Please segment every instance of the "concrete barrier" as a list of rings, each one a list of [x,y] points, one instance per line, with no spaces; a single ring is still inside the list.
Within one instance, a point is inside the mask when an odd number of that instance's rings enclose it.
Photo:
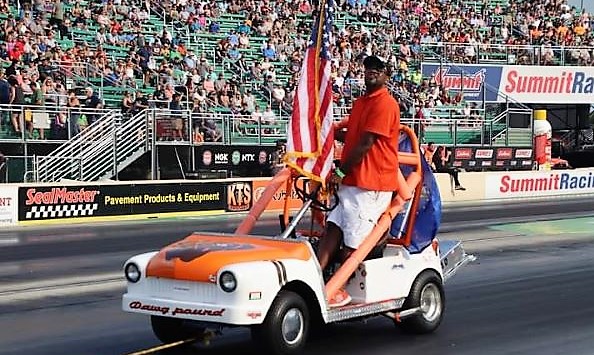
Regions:
[[[586,168],[582,169],[541,171],[480,172],[460,173],[458,178],[467,191],[454,190],[449,175],[444,173],[435,174],[440,190],[440,194],[443,202],[459,202],[489,200],[514,199],[553,196],[558,196],[594,194],[594,168]]]
[[[29,225],[102,221],[128,220],[153,218],[211,215],[248,211],[261,194],[268,178],[238,178],[200,181],[192,180],[132,181],[120,182],[109,181],[101,182],[66,182],[46,184],[6,184],[0,187],[0,226]],[[449,175],[445,173],[434,174],[440,189],[441,198],[443,203],[474,202],[537,197],[594,194],[594,168],[570,170],[495,172],[461,172],[459,178],[466,191],[455,190]],[[267,208],[270,211],[282,209],[286,191],[284,185],[277,192]],[[293,191],[289,207],[296,209],[302,205],[298,197]]]

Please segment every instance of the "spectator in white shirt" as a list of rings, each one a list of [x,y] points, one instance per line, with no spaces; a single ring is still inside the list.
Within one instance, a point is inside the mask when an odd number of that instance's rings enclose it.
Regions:
[[[262,114],[262,119],[263,123],[270,124],[274,124],[276,121],[276,116],[274,112],[272,111],[272,107],[269,105],[268,105],[265,110]]]

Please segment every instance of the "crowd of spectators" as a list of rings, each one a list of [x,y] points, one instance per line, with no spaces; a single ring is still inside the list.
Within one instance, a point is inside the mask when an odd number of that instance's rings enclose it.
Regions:
[[[308,1],[232,0],[223,1],[167,0],[158,2],[131,0],[109,0],[82,2],[78,0],[24,0],[16,12],[14,0],[0,0],[0,14],[7,15],[0,26],[0,62],[6,69],[4,75],[11,87],[7,103],[18,104],[31,103],[35,92],[43,94],[43,103],[71,104],[66,79],[73,75],[102,78],[103,86],[122,88],[122,97],[117,103],[125,114],[132,114],[150,106],[170,106],[177,91],[181,105],[197,113],[217,108],[271,122],[291,110],[315,5]],[[592,19],[588,13],[569,6],[565,0],[506,1],[499,0],[469,1],[407,0],[338,0],[332,54],[333,97],[337,106],[349,106],[362,89],[362,59],[371,53],[385,58],[393,68],[394,89],[410,103],[410,115],[429,119],[433,108],[441,106],[458,106],[463,114],[475,108],[463,103],[461,95],[453,95],[431,78],[423,78],[419,67],[424,55],[423,49],[428,48],[456,61],[476,63],[479,52],[497,51],[504,45],[526,45],[517,51],[517,63],[527,64],[535,47],[544,60],[538,64],[554,64],[558,52],[554,46],[583,46],[566,52],[576,64],[594,65]],[[150,18],[160,14],[170,26],[148,34],[144,29]],[[194,40],[196,33],[208,33],[221,36],[214,48],[208,48]],[[230,29],[221,26],[220,15],[224,13],[238,15],[237,27]],[[78,41],[73,32],[97,28],[90,41]],[[97,90],[80,104],[98,107]],[[8,123],[17,133],[23,129],[14,115]],[[124,48],[126,55],[116,57],[109,54],[113,47]],[[196,128],[207,132],[206,122],[195,122]],[[90,63],[81,67],[78,63]]]

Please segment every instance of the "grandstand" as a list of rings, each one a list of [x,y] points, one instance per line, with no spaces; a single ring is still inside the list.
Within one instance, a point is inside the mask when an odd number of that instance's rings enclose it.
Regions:
[[[103,121],[103,133],[107,123],[128,125],[138,130],[150,115],[156,122],[155,142],[165,144],[273,144],[284,136],[304,50],[310,31],[313,7],[309,1],[227,1],[193,2],[124,0],[111,2],[83,0],[69,1],[19,2],[3,0],[0,9],[0,62],[10,86],[24,93],[9,106],[1,102],[0,142],[26,144],[44,143],[45,152],[74,137],[63,150],[73,152],[89,143],[76,135],[96,120]],[[337,3],[333,57],[334,96],[337,116],[348,111],[350,104],[362,91],[362,58],[372,53],[386,58],[394,68],[393,91],[405,107],[404,116],[423,130],[424,139],[447,145],[480,144],[531,144],[531,136],[510,130],[506,123],[511,115],[530,115],[530,110],[522,104],[510,102],[506,105],[464,102],[460,94],[440,87],[433,78],[422,77],[421,62],[458,64],[593,65],[594,61],[592,19],[588,12],[546,0],[511,2],[507,0],[458,0],[444,3],[432,0],[424,2],[380,2],[349,0]],[[144,110],[171,109],[175,92],[181,93],[176,119],[157,114],[139,116]],[[132,152],[115,165],[123,167],[139,152]],[[134,136],[120,131],[113,136]]]

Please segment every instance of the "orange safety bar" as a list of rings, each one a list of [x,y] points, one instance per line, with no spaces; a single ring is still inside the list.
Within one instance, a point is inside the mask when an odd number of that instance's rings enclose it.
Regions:
[[[413,153],[399,152],[399,164],[413,166],[414,169],[405,180],[399,168],[398,171],[399,190],[396,195],[392,200],[391,204],[379,219],[374,228],[361,244],[339,268],[327,283],[325,288],[327,298],[331,299],[336,293],[347,281],[365,259],[370,252],[389,229],[395,216],[401,211],[407,200],[413,199],[411,208],[415,208],[415,200],[418,207],[418,200],[422,190],[417,188],[422,180],[422,171],[420,147],[416,136],[412,129],[405,125],[401,125],[400,130],[407,134],[411,140]],[[409,217],[406,237],[410,244],[410,235],[409,230],[414,223],[416,215],[412,209]]]
[[[268,204],[272,199],[274,195],[283,183],[291,181],[291,169],[285,168],[278,172],[269,183],[266,187],[259,200],[255,202],[249,213],[237,228],[234,233],[240,235],[245,234],[249,234],[253,228],[256,222],[266,208]]]

